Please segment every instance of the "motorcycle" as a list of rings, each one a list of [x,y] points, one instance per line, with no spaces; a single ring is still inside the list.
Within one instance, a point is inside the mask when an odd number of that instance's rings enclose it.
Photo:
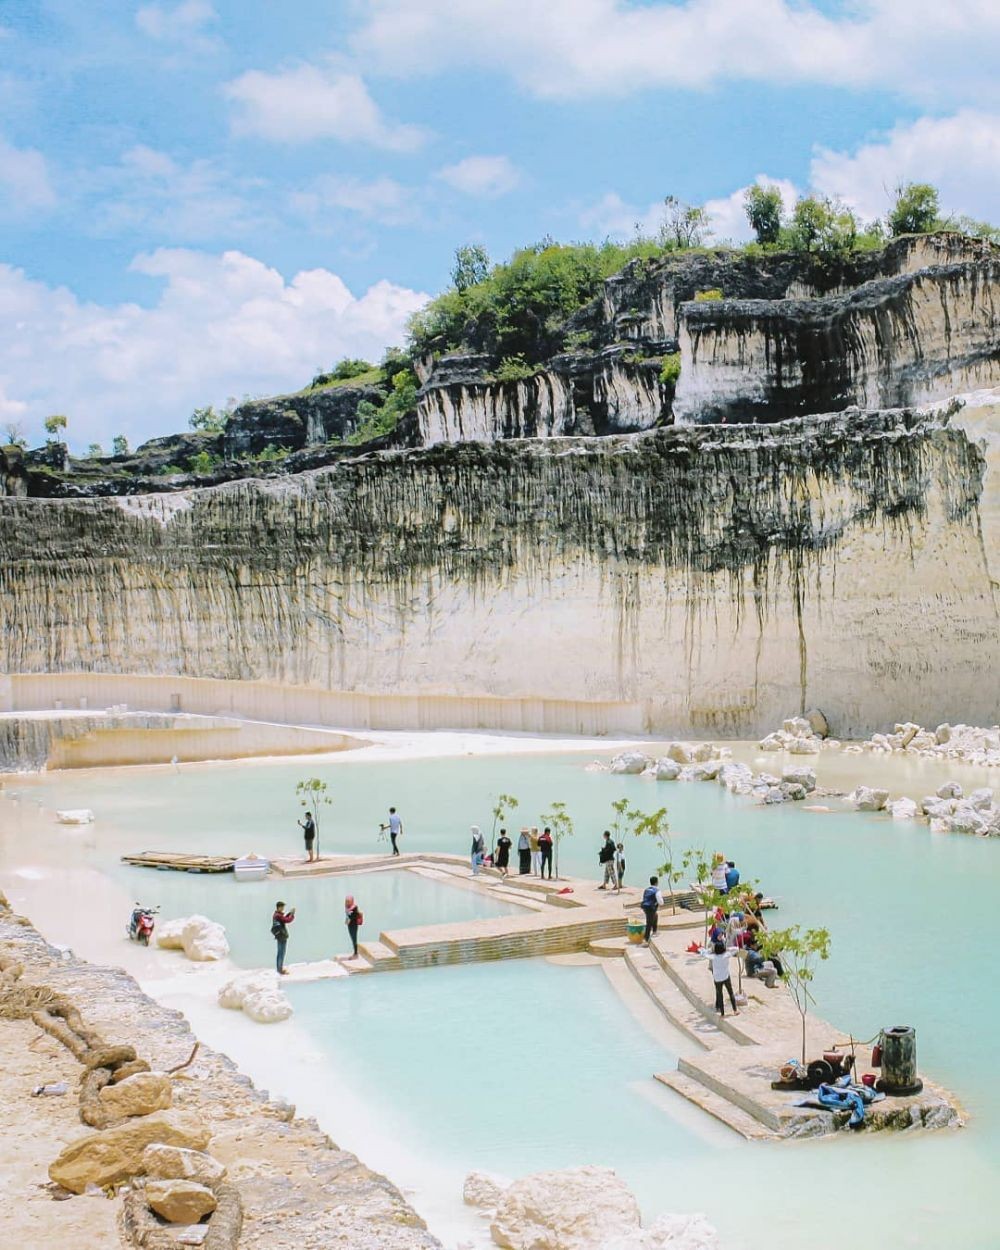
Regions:
[[[130,917],[126,932],[129,940],[148,946],[154,929],[154,917],[159,911],[159,907],[153,908],[145,908],[136,903]]]

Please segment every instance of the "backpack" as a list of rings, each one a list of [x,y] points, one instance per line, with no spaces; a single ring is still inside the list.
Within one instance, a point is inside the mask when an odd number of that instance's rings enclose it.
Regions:
[[[285,925],[279,921],[273,921],[271,928],[271,934],[276,939],[287,938],[287,930]]]
[[[644,910],[651,910],[659,908],[657,899],[658,887],[650,885],[646,887],[643,893],[642,901],[641,905]]]
[[[355,909],[356,915],[356,922],[359,927],[364,924],[364,916],[362,911],[358,908]]]

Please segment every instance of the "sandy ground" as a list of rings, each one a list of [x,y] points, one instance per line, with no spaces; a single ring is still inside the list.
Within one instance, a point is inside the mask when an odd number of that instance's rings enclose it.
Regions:
[[[79,1119],[77,1093],[80,1065],[60,1044],[27,1021],[4,1020],[0,1022],[0,1139],[4,1144],[0,1160],[0,1230],[4,1246],[37,1247],[79,1247],[84,1250],[119,1250],[120,1243],[115,1224],[116,1204],[102,1196],[83,1196],[57,1201],[47,1187],[47,1168],[66,1143],[88,1131]],[[70,1089],[65,1096],[31,1097],[33,1087],[66,1080]]]

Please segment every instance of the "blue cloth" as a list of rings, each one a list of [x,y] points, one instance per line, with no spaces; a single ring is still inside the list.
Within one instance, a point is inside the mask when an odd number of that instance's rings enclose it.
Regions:
[[[738,869],[734,868],[729,868],[726,872],[726,883],[727,891],[731,891],[739,884],[740,876]]]

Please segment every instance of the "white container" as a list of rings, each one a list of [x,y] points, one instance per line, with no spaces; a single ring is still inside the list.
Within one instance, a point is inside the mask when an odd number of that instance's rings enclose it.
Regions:
[[[254,854],[250,854],[234,861],[234,874],[237,881],[249,881],[265,879],[270,873],[270,861]]]

